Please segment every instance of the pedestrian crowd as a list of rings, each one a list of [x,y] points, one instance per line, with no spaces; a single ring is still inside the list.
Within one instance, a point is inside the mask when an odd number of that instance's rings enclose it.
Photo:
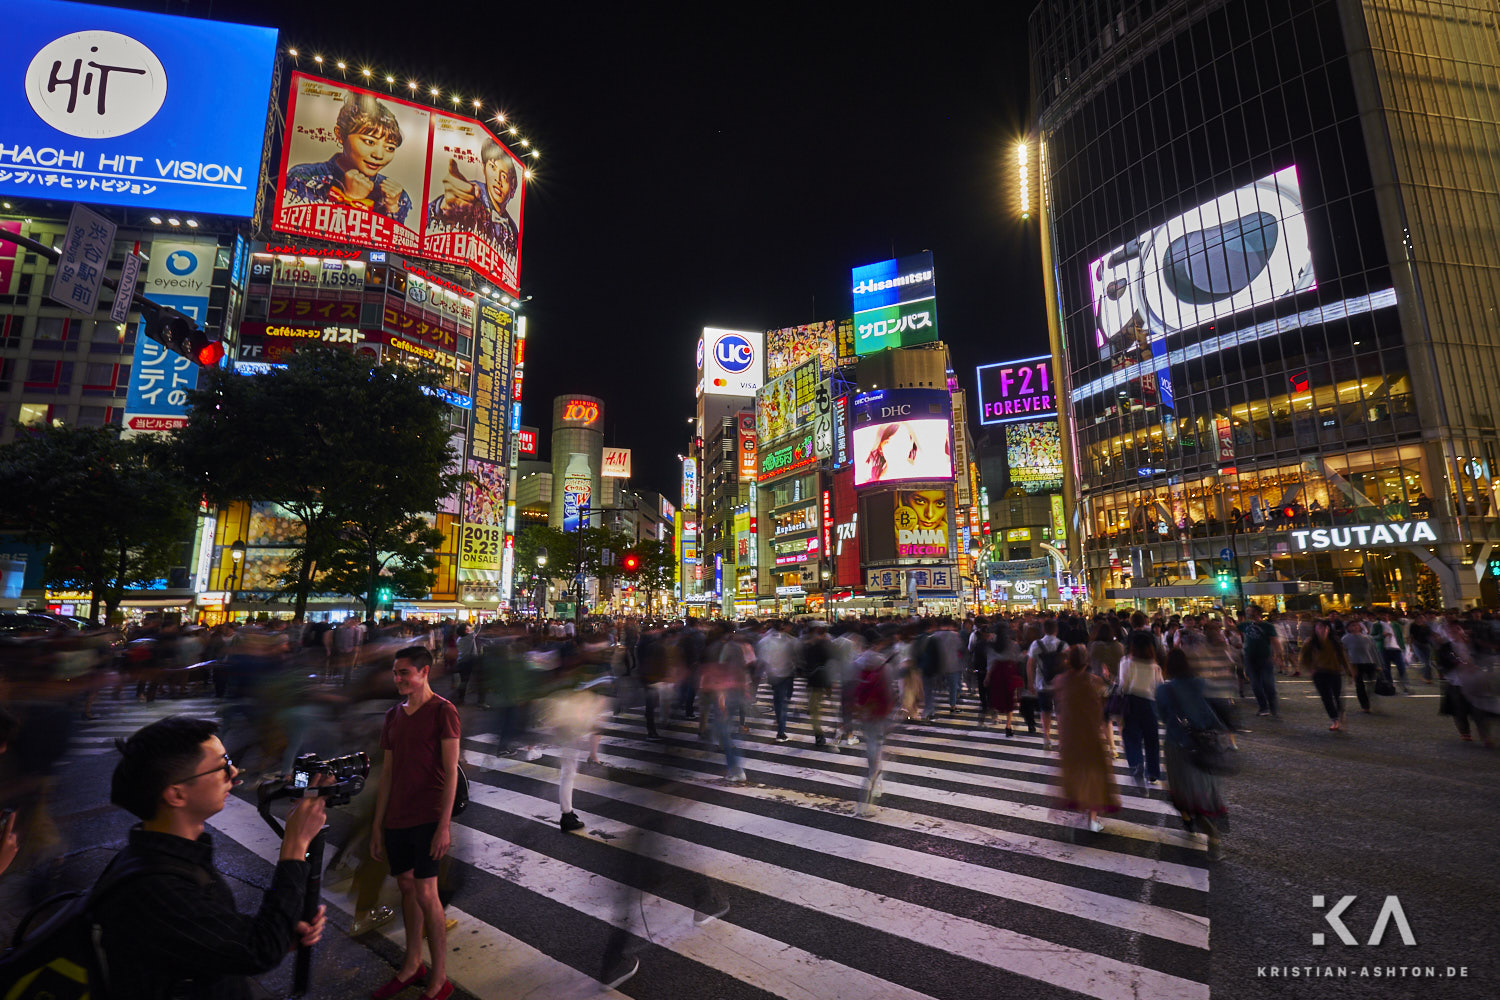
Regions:
[[[329,878],[348,877],[357,934],[396,916],[378,903],[381,884],[395,876],[406,935],[402,961],[374,1000],[420,985],[427,1000],[444,1000],[453,990],[444,970],[446,915],[440,890],[451,843],[450,823],[467,801],[459,705],[488,716],[496,755],[534,761],[546,752],[558,760],[558,826],[564,834],[583,828],[572,801],[581,764],[600,764],[600,731],[611,717],[665,744],[662,726],[677,719],[722,754],[727,782],[748,781],[741,741],[754,719],[772,725],[776,743],[790,743],[796,687],[802,685],[814,751],[861,754],[867,765],[855,814],[874,815],[882,793],[883,750],[893,731],[971,715],[975,726],[1011,740],[1022,726],[1058,756],[1057,809],[1077,813],[1076,826],[1097,833],[1122,803],[1113,761],[1123,755],[1131,779],[1145,795],[1162,787],[1187,830],[1203,832],[1214,851],[1229,819],[1222,789],[1253,703],[1258,719],[1280,720],[1278,677],[1310,675],[1335,733],[1347,732],[1346,681],[1364,713],[1415,685],[1435,684],[1461,739],[1490,745],[1499,707],[1500,621],[1488,614],[1265,614],[1253,604],[1245,616],[1101,613],[825,622],[601,619],[567,622],[285,624],[262,622],[197,629],[154,620],[126,631],[91,629],[11,643],[0,650],[0,865],[46,872],[62,848],[48,806],[72,728],[120,700],[145,702],[196,692],[217,700],[217,721],[170,716],[121,741],[110,799],[142,821],[94,891],[103,931],[108,967],[135,971],[111,996],[247,996],[246,977],[273,968],[289,948],[310,947],[323,933],[323,917],[304,907],[308,843],[324,823],[323,800],[306,792],[290,815],[275,876],[258,914],[242,916],[214,865],[205,823],[223,808],[243,772],[288,776],[308,751],[369,754],[372,791],[351,803],[355,834],[336,848]],[[638,963],[612,943],[600,980],[617,986]],[[171,971],[170,983],[146,968],[155,956]],[[713,900],[698,907],[707,920],[727,906]],[[101,887],[126,881],[137,891],[106,894]],[[192,913],[183,928],[162,913]]]

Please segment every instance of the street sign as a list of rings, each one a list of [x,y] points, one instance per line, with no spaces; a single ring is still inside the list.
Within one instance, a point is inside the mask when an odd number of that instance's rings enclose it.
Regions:
[[[110,315],[111,321],[117,323],[126,323],[138,278],[141,258],[132,252],[126,256],[123,262],[115,298]]]
[[[92,315],[96,307],[101,283],[109,259],[116,230],[114,223],[79,204],[74,204],[47,296],[55,302],[86,316]]]
[[[1233,553],[1231,549],[1226,547],[1221,549],[1219,553],[1219,558],[1225,560],[1233,559]]]
[[[137,416],[129,418],[124,424],[128,429],[140,431],[167,431],[186,426],[188,418],[184,416],[165,415],[167,416]]]

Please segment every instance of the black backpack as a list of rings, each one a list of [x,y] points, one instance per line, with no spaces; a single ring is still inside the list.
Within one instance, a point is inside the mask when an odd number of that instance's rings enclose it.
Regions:
[[[184,861],[174,863],[166,859],[144,859],[125,849],[111,862],[91,890],[76,890],[52,896],[29,911],[16,928],[9,948],[0,956],[0,996],[7,1000],[109,1000],[108,978],[102,943],[102,931],[95,916],[100,901],[124,884],[144,875],[175,873],[202,885],[212,883],[210,872]]]
[[[1059,639],[1058,644],[1049,648],[1044,639],[1039,640],[1040,647],[1039,652],[1037,673],[1043,687],[1048,686],[1057,675],[1061,653],[1065,646]]]

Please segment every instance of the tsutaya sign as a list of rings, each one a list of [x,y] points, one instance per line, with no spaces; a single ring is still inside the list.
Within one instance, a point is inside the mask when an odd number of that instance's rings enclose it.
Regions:
[[[1438,542],[1438,538],[1429,520],[1410,522],[1390,522],[1372,525],[1355,525],[1339,528],[1300,530],[1291,532],[1299,551],[1356,548]]]

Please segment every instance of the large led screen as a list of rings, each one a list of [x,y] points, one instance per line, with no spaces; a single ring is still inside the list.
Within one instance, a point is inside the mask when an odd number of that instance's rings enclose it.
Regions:
[[[888,482],[952,480],[954,474],[951,444],[951,398],[945,390],[901,389],[863,393],[854,398],[852,441],[856,486],[860,487]]]
[[[519,160],[480,123],[345,83],[294,73],[272,229],[283,232],[409,254],[466,266],[511,294],[518,294],[525,171]]]
[[[0,107],[0,195],[243,217],[253,214],[277,36],[274,29],[51,0],[9,0],[5,6],[7,69]]]
[[[1203,204],[1146,231],[1091,263],[1089,274],[1095,318],[1096,347],[1104,358],[1146,347],[1150,342],[1316,286],[1297,171],[1292,166]]]
[[[1058,421],[1054,419],[1034,422],[1016,422],[1005,425],[1006,452],[1011,484],[1030,494],[1044,494],[1061,490],[1063,469],[1060,428]]]
[[[855,268],[851,272],[856,355],[863,356],[888,349],[930,342],[937,339],[933,258],[930,251]]]
[[[1035,418],[1057,412],[1057,395],[1050,354],[1011,361],[978,366],[976,372],[981,424],[990,425]]]

